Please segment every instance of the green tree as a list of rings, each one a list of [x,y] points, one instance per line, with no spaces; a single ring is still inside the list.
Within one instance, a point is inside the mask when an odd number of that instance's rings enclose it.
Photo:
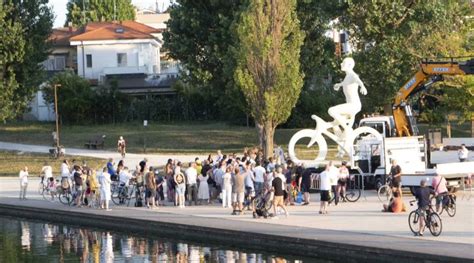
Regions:
[[[201,103],[201,108],[207,118],[211,116],[215,118],[223,117],[228,118],[230,113],[234,112],[242,114],[246,109],[245,101],[233,82],[234,61],[228,48],[233,44],[231,27],[233,22],[239,13],[239,8],[243,1],[239,0],[216,1],[212,0],[195,1],[191,0],[179,0],[170,9],[170,19],[168,23],[168,31],[163,34],[164,40],[164,48],[173,59],[179,60],[185,69],[181,75],[182,84],[186,85],[187,93],[199,92],[204,99]]]
[[[16,114],[16,107],[15,94],[20,87],[17,82],[14,68],[14,64],[18,64],[23,62],[25,51],[25,42],[22,37],[23,33],[23,29],[20,23],[12,20],[8,14],[12,11],[13,7],[8,4],[0,3],[0,85],[0,121],[4,121],[15,116]]]
[[[422,58],[435,57],[458,56],[466,53],[464,41],[467,30],[473,26],[469,19],[473,13],[469,0],[434,0],[430,1],[414,0],[395,0],[391,1],[379,0],[370,1],[358,0],[347,1],[346,9],[341,17],[342,26],[349,31],[357,51],[353,54],[356,64],[356,70],[368,88],[369,95],[362,99],[365,111],[381,111],[385,105],[391,104],[396,93],[403,83],[407,81],[418,68],[418,64]],[[448,39],[460,39],[454,42],[446,41]],[[468,89],[463,89],[464,95],[468,94]]]
[[[94,104],[94,100],[97,96],[92,89],[88,81],[71,72],[64,72],[55,75],[49,82],[49,87],[44,89],[44,97],[47,102],[54,103],[54,89],[52,88],[55,84],[59,84],[62,86],[57,89],[58,103],[58,111],[62,122],[79,123],[90,122],[93,115],[95,106]]]
[[[135,9],[130,0],[70,0],[67,4],[66,27],[71,22],[75,26],[81,26],[86,24],[89,22],[115,21],[134,20],[135,18]]]
[[[273,155],[274,132],[276,127],[287,120],[298,99],[303,83],[303,75],[300,70],[300,51],[304,38],[296,13],[296,0],[252,0],[243,10],[236,24],[236,33],[235,57],[237,64],[235,71],[235,81],[243,92],[257,125],[262,146],[265,156],[269,157]]]
[[[14,111],[16,116],[20,115],[26,110],[29,103],[38,89],[41,83],[45,81],[45,73],[41,63],[46,60],[49,52],[50,44],[47,40],[52,30],[54,16],[50,6],[48,6],[48,0],[6,0],[14,7],[7,13],[7,18],[17,23],[21,24],[23,30],[19,36],[24,40],[24,59],[20,62],[12,64],[15,74],[15,79],[20,87],[13,92],[14,106]]]

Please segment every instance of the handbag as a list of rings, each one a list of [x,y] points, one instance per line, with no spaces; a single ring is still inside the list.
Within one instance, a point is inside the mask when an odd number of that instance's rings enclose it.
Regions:
[[[302,192],[298,192],[296,196],[296,198],[295,202],[299,204],[303,202],[303,196]]]

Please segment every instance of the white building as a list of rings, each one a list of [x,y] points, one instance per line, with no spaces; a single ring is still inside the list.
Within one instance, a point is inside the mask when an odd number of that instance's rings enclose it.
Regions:
[[[77,74],[93,82],[102,83],[106,80],[107,76],[122,75],[155,75],[160,73],[160,49],[163,43],[156,37],[162,31],[134,21],[124,21],[122,22],[104,22],[90,23],[85,26],[84,32],[70,38],[70,45],[77,47]]]

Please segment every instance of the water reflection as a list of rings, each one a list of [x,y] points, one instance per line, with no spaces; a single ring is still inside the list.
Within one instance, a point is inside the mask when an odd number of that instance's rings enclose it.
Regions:
[[[101,263],[118,262],[219,262],[225,263],[230,262],[247,262],[252,263],[269,262],[273,263],[288,262],[304,262],[300,260],[296,260],[291,257],[277,257],[262,253],[230,250],[223,248],[211,246],[204,246],[183,242],[177,242],[167,239],[152,239],[136,236],[62,225],[46,223],[41,223],[0,217],[0,242],[0,257],[0,262],[66,262],[64,261]]]

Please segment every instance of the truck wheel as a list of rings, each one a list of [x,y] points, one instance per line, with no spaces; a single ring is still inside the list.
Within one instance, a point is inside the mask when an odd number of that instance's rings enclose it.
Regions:
[[[412,186],[409,188],[412,195],[415,195],[416,190],[420,187],[418,186]]]

